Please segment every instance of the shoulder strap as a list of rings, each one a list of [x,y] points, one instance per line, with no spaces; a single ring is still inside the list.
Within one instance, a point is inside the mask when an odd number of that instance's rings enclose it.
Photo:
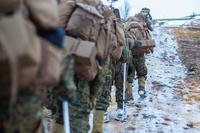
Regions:
[[[12,111],[13,104],[15,103],[17,96],[17,92],[18,82],[17,77],[18,79],[18,75],[17,68],[18,70],[17,60],[14,54],[13,53],[13,52],[9,46],[10,46],[12,45],[8,45],[7,41],[6,40],[4,35],[0,32],[0,41],[3,43],[0,43],[0,45],[2,45],[3,50],[4,50],[8,58],[10,64],[11,74],[10,72],[11,76],[10,74],[11,79],[9,80],[11,80],[11,84],[10,88],[11,90],[10,107],[10,111]]]

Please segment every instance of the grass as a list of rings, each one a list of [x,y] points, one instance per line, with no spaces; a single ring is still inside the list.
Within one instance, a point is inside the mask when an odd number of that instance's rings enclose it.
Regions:
[[[199,40],[200,38],[200,30],[192,30],[185,28],[173,28],[173,31],[175,35],[178,40]]]

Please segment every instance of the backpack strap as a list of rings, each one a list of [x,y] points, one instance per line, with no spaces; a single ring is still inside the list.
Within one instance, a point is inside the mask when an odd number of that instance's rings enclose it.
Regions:
[[[17,96],[18,79],[18,71],[17,73],[18,67],[17,60],[14,54],[13,53],[13,52],[10,46],[6,40],[5,36],[0,32],[0,42],[1,40],[0,46],[1,44],[4,52],[5,50],[5,52],[10,64],[10,69],[11,73],[10,71],[11,76],[10,74],[11,80],[10,78],[11,83],[10,90],[11,88],[10,101],[10,112],[12,112],[13,108],[13,104],[16,102]]]

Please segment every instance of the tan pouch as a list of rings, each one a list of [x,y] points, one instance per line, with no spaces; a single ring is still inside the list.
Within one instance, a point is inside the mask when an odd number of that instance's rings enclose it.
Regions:
[[[75,56],[75,62],[82,64],[91,66],[94,61],[95,61],[97,52],[96,50],[95,43],[87,41],[80,41],[76,50],[74,54]]]
[[[74,54],[75,61],[81,63],[79,64],[91,65],[92,63],[96,58],[97,52],[96,48],[95,43],[89,41],[85,41],[78,39],[68,36],[65,36],[65,46],[64,51],[65,55],[70,54]]]
[[[75,61],[75,66],[74,64],[75,70],[75,74],[79,79],[88,81],[92,81],[96,76],[98,72],[98,67],[96,59],[93,63],[92,61],[92,65],[87,65],[79,63]]]

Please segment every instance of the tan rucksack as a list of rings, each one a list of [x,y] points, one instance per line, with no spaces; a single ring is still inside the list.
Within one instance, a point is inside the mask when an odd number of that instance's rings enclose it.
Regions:
[[[140,41],[142,42],[142,46],[138,48],[137,47],[133,47],[132,50],[132,54],[134,55],[138,55],[146,53],[147,54],[153,51],[153,49],[155,46],[155,41],[153,40],[152,39],[147,27],[146,28],[146,24],[142,22],[137,22],[132,20],[134,20],[134,17],[130,19],[126,24],[125,28],[127,33],[126,32],[126,37],[132,41],[128,41],[131,42],[133,46],[134,45],[134,41],[135,39]]]
[[[101,22],[103,18],[103,16],[99,13],[95,7],[88,5],[80,3],[78,3],[77,5],[76,3],[76,8],[74,12],[72,14],[67,25],[66,30],[67,34],[74,37],[80,38],[84,40],[87,40],[96,42],[96,41],[98,37],[101,24]]]

